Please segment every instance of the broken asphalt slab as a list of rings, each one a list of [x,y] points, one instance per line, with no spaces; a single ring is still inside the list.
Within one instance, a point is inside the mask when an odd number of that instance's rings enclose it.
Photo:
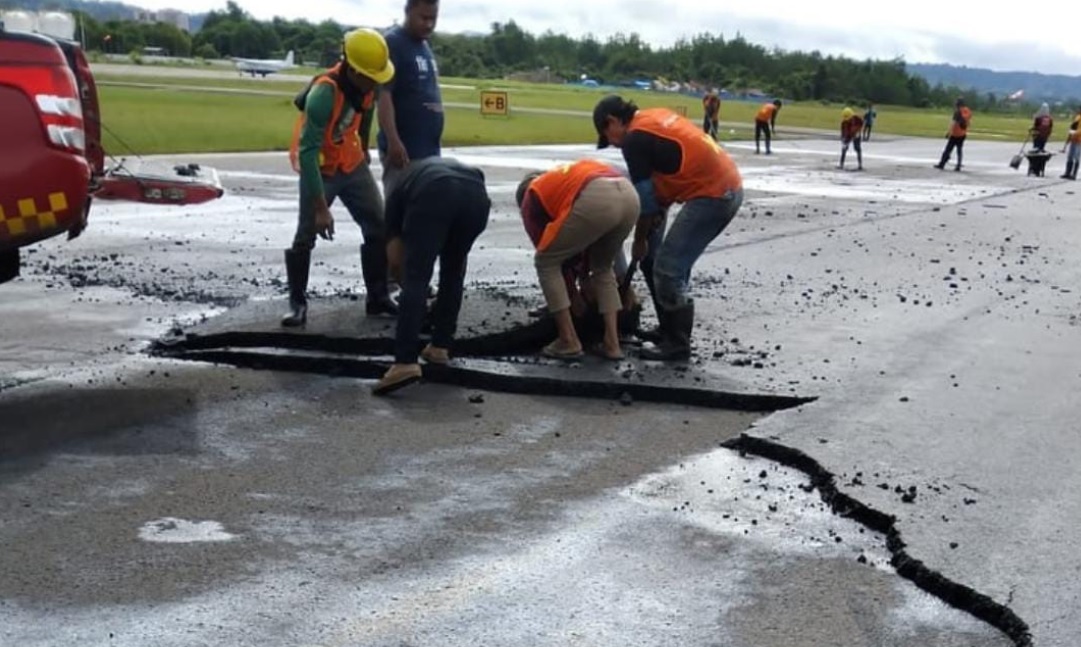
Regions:
[[[749,411],[772,411],[809,402],[811,397],[747,390],[737,377],[738,369],[705,372],[700,365],[670,364],[638,360],[635,349],[628,346],[626,359],[615,362],[588,354],[579,360],[565,361],[541,358],[538,351],[556,336],[551,318],[529,318],[526,303],[499,290],[474,288],[465,295],[450,366],[425,365],[426,381],[511,393],[600,398],[625,402],[660,402]],[[311,299],[306,327],[286,330],[278,324],[284,304],[278,301],[247,304],[190,327],[174,327],[171,336],[155,343],[150,352],[166,357],[228,364],[250,368],[302,371],[347,377],[378,378],[386,370],[394,350],[394,320],[364,315],[357,299]],[[637,312],[621,314],[621,329],[629,333],[637,327]]]

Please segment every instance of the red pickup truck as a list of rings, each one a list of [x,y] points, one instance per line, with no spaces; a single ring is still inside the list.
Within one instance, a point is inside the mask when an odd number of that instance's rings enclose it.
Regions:
[[[18,275],[20,247],[66,232],[71,239],[81,232],[86,223],[93,180],[104,173],[96,88],[85,57],[77,46],[37,34],[5,31],[0,27],[0,178],[0,283]]]
[[[97,89],[88,61],[77,42],[24,31],[5,30],[0,15],[0,284],[19,276],[20,248],[66,232],[69,239],[78,236],[86,225],[92,198],[179,205],[203,202],[221,197],[223,191],[215,171],[190,164],[153,170],[139,161],[106,168],[101,138],[102,128]]]

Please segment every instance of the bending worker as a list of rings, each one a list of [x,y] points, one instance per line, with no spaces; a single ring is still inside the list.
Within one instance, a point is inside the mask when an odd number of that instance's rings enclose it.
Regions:
[[[387,197],[388,256],[392,275],[401,283],[400,312],[397,322],[394,363],[372,390],[375,395],[384,395],[420,380],[422,373],[418,360],[419,338],[427,310],[426,298],[436,259],[440,266],[438,293],[432,312],[432,341],[419,354],[430,364],[447,364],[461,306],[468,255],[475,241],[487,226],[491,203],[486,190],[484,173],[480,169],[463,164],[452,158],[430,157],[410,163]]]
[[[775,99],[770,103],[766,103],[762,105],[756,114],[755,121],[755,136],[756,154],[760,154],[760,139],[764,134],[766,152],[767,156],[771,154],[771,141],[772,137],[775,133],[775,123],[777,114],[783,105],[781,99]]]
[[[598,147],[603,148],[610,144],[621,148],[631,180],[640,198],[640,212],[632,248],[632,258],[641,261],[644,271],[652,264],[651,272],[655,290],[654,303],[660,324],[660,342],[653,348],[644,348],[642,356],[647,359],[686,359],[690,357],[690,344],[694,318],[694,302],[686,295],[691,269],[711,241],[717,238],[739,210],[743,197],[741,174],[735,164],[720,146],[688,120],[670,110],[661,108],[641,110],[633,103],[610,94],[597,104],[592,115],[599,136]],[[683,204],[666,235],[663,226],[664,216],[669,206],[677,202]]]
[[[615,360],[622,359],[617,320],[622,305],[613,266],[625,240],[634,228],[639,212],[639,199],[631,183],[615,168],[597,160],[582,160],[544,172],[527,174],[518,187],[516,197],[526,229],[536,248],[535,263],[539,281],[549,309],[556,323],[558,338],[542,350],[545,356],[557,358],[577,358],[584,353],[572,319],[571,302],[563,271],[564,263],[584,252],[588,254],[589,282],[595,292],[604,327],[603,347],[599,351],[604,357]]]
[[[861,139],[864,127],[863,119],[849,107],[845,107],[842,112],[842,119],[840,129],[842,148],[838,168],[843,170],[847,153],[850,143],[856,152],[858,165],[857,170],[862,172],[862,152]]]
[[[387,46],[382,36],[373,29],[356,29],[344,36],[342,61],[319,76],[296,98],[295,103],[302,111],[295,126],[290,151],[291,162],[300,175],[299,216],[292,247],[284,252],[289,288],[290,311],[282,320],[282,326],[294,327],[306,324],[307,308],[306,294],[312,252],[318,236],[333,240],[334,222],[329,208],[338,197],[362,230],[364,242],[360,247],[361,268],[366,290],[366,311],[368,315],[397,315],[397,307],[388,295],[383,212],[383,202],[369,166],[368,141],[373,120],[376,87],[393,78],[395,69],[388,56]]]

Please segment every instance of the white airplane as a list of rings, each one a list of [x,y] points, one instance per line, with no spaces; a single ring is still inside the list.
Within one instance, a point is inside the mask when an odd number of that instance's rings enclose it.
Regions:
[[[242,74],[246,72],[250,74],[254,78],[257,74],[265,77],[270,74],[286,69],[295,67],[294,60],[294,53],[291,49],[283,60],[271,59],[255,59],[233,58],[237,69]]]

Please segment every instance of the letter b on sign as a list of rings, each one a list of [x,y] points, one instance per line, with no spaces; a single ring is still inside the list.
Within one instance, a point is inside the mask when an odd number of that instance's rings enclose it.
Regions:
[[[507,116],[509,113],[509,102],[508,93],[504,91],[482,91],[480,94],[480,111],[482,115],[494,115]]]

